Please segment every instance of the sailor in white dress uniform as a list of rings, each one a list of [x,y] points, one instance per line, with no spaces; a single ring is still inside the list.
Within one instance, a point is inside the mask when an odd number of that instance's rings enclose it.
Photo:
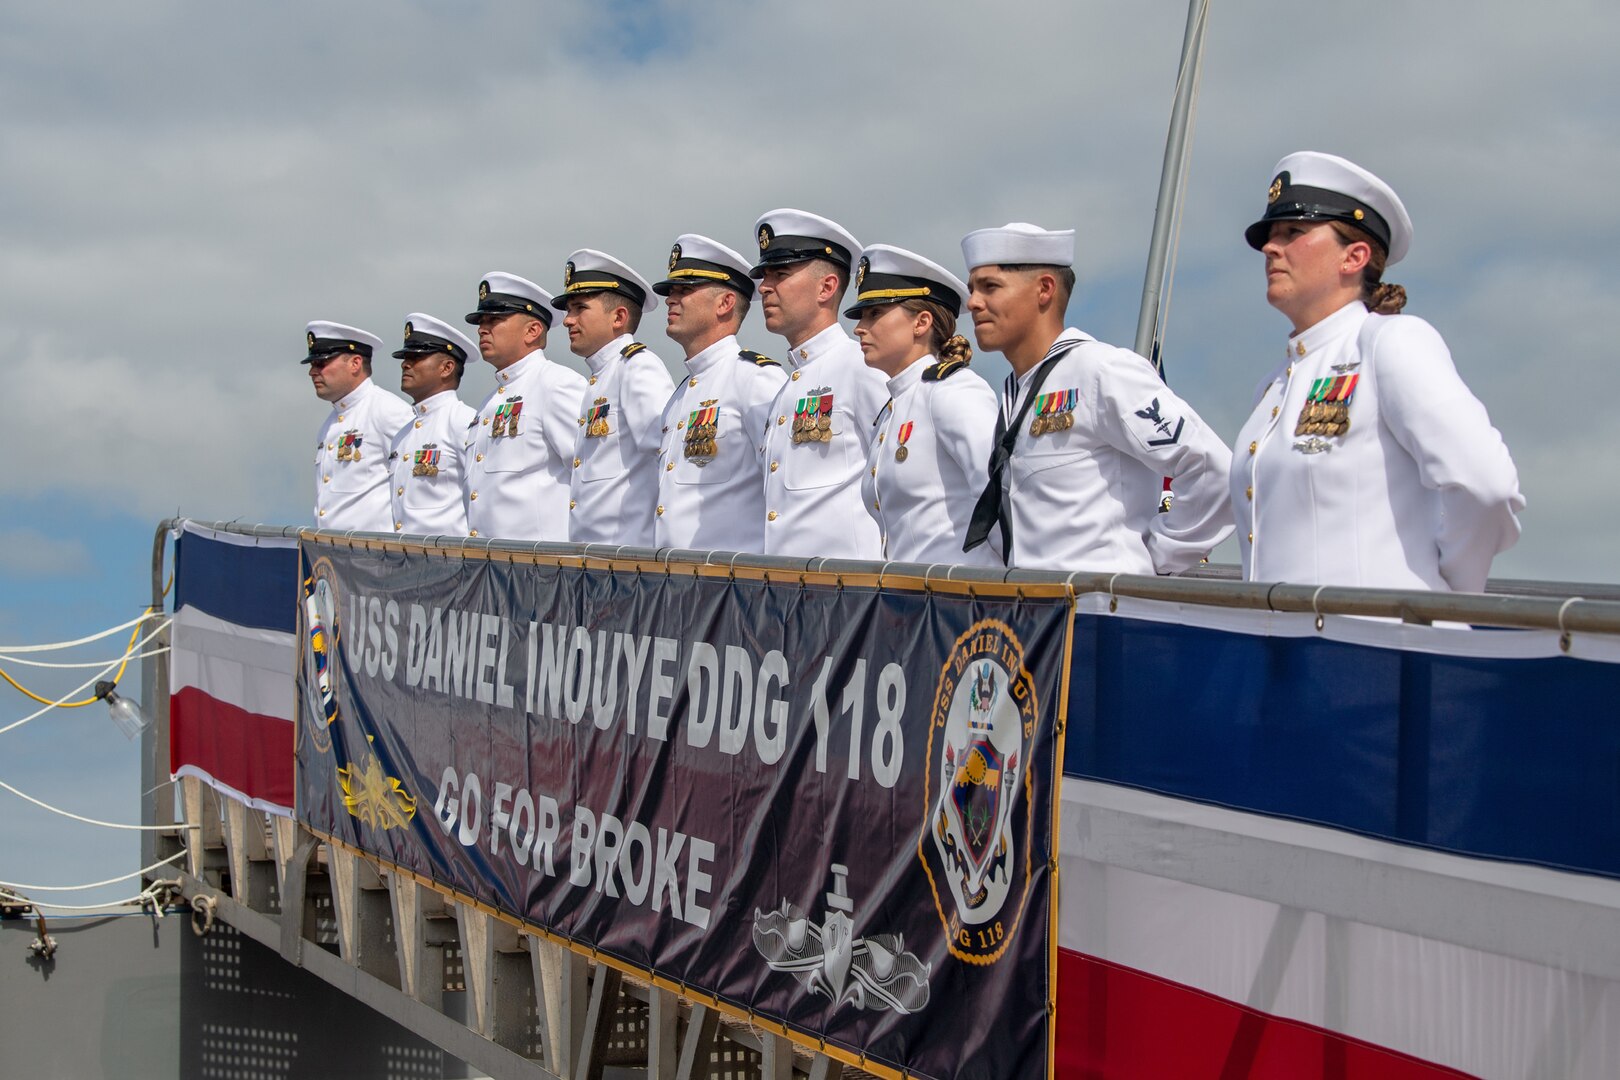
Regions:
[[[480,408],[464,439],[468,457],[466,478],[469,536],[567,542],[570,476],[577,463],[572,450],[586,384],[585,377],[546,358],[543,348],[554,315],[549,292],[530,281],[504,272],[490,272],[479,285],[479,308],[464,318],[479,327],[479,351],[496,369],[496,387]]]
[[[381,339],[364,330],[330,321],[311,321],[306,327],[307,363],[316,394],[333,407],[319,430],[314,459],[315,498],[312,516],[316,528],[382,532],[393,532],[388,492],[387,447],[397,429],[411,418],[406,402],[378,386],[371,378],[372,358],[384,348]]]
[[[678,383],[662,414],[658,501],[654,507],[657,547],[761,553],[768,516],[764,503],[762,443],[765,426],[776,396],[786,379],[776,361],[740,347],[735,337],[755,291],[747,262],[735,251],[706,237],[684,233],[671,250],[668,278],[653,285],[654,292],[666,297],[668,335],[685,349],[687,377]]]
[[[575,543],[647,547],[654,546],[654,510],[657,500],[662,411],[673,391],[673,382],[662,360],[634,337],[652,292],[647,281],[620,260],[594,249],[573,251],[565,267],[563,292],[551,303],[563,312],[571,350],[587,362],[587,386],[573,454],[580,462],[570,479],[569,537]]]
[[[402,346],[392,354],[402,362],[401,387],[413,401],[412,416],[395,435],[388,454],[391,471],[390,495],[395,531],[414,535],[462,537],[468,529],[464,486],[466,434],[477,413],[458,398],[457,391],[469,359],[477,348],[463,332],[425,313],[413,312],[407,317]]]
[[[988,482],[974,511],[969,550],[1000,527],[1011,567],[1074,571],[1175,574],[1198,564],[1233,528],[1226,484],[1231,455],[1223,441],[1164,383],[1147,359],[1062,325],[1072,281],[1073,230],[1050,232],[1026,223],[972,232],[961,243],[970,275],[970,308],[980,349],[1002,351],[1014,368],[1005,385]],[[1163,477],[1174,480],[1175,499],[1166,513],[1159,510]]]
[[[1518,540],[1523,500],[1512,458],[1483,406],[1462,382],[1441,335],[1419,317],[1368,311],[1400,311],[1405,290],[1381,281],[1383,269],[1403,258],[1410,246],[1411,220],[1395,192],[1379,178],[1341,157],[1305,151],[1287,156],[1274,169],[1265,215],[1245,232],[1248,243],[1266,256],[1268,300],[1294,322],[1281,359],[1259,389],[1254,410],[1238,435],[1230,484],[1246,580],[1483,592],[1492,558]]]
[[[887,377],[888,401],[878,415],[862,487],[863,506],[879,527],[883,560],[931,564],[1001,566],[999,536],[967,553],[962,552],[973,507],[985,484],[997,410],[996,394],[983,378],[968,368],[972,352],[965,339],[955,335],[956,320],[967,301],[966,285],[941,266],[904,249],[880,244],[866,247],[857,266],[855,303],[843,313],[857,320],[856,335],[869,366]]]
[[[861,486],[874,433],[873,420],[887,399],[882,375],[867,366],[858,345],[838,322],[838,310],[851,278],[860,245],[848,231],[826,218],[800,210],[780,209],[767,212],[754,225],[760,256],[750,275],[759,282],[760,301],[767,328],[786,340],[788,381],[779,392],[764,436],[765,500],[764,554],[873,559],[880,556],[879,530],[863,511]]]

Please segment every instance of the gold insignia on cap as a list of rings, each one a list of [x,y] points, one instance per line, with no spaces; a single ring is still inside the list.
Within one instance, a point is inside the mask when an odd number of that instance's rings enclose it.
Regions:
[[[413,324],[407,320],[404,327],[404,337],[409,338],[413,333]]]
[[[1365,215],[1362,209],[1356,208],[1353,212],[1353,216],[1356,221],[1360,221],[1364,219]]]
[[[1276,202],[1280,197],[1283,187],[1283,178],[1280,173],[1272,182],[1268,191],[1268,195],[1267,199],[1268,205]]]
[[[488,281],[486,280],[480,283],[479,290],[479,298],[481,301],[487,299],[491,291]]]
[[[306,340],[308,349],[313,350],[316,343],[316,336],[313,331],[306,331]]]
[[[761,224],[758,236],[758,243],[761,250],[765,250],[768,246],[772,238],[772,230],[768,224]]]
[[[858,265],[856,280],[856,286],[858,290],[862,286],[865,277],[869,268],[869,258],[863,255]]]
[[[668,267],[669,271],[673,272],[681,256],[681,247],[678,243],[673,245],[671,250]]]
[[[573,276],[575,269],[575,265],[571,260],[565,264],[564,279],[564,283],[565,289],[571,285]]]

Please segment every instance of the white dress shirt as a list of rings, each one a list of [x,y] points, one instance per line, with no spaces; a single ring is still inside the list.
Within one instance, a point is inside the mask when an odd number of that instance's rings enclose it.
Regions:
[[[778,393],[765,434],[765,504],[764,553],[789,556],[876,559],[880,557],[879,529],[862,510],[861,484],[874,434],[874,422],[886,399],[883,375],[866,365],[858,344],[836,322],[788,353],[789,380]],[[794,440],[795,419],[802,403],[818,396],[832,398],[825,437]]]
[[[589,376],[573,452],[582,464],[573,471],[570,486],[570,539],[574,542],[652,547],[654,543],[654,511],[657,500],[662,411],[673,390],[673,382],[661,359],[626,333],[587,358]],[[593,412],[601,413],[597,421],[590,420]]]
[[[973,508],[986,483],[998,407],[996,394],[983,378],[962,364],[945,365],[945,377],[938,378],[937,358],[930,355],[916,361],[886,382],[892,400],[879,414],[863,484],[863,504],[880,528],[883,560],[1001,567],[1000,536],[994,532],[988,542],[964,554],[963,546]]]
[[[1031,435],[1038,408],[1026,414],[1003,479],[1013,526],[1011,565],[1019,568],[1147,574],[1180,572],[1196,564],[1233,529],[1226,483],[1232,457],[1228,448],[1185,402],[1172,392],[1144,357],[1069,328],[1059,338],[1080,342],[1057,361],[1038,394],[1061,395],[1044,434]],[[1039,365],[1024,374],[1002,411],[1011,419],[1028,390]],[[1163,477],[1172,477],[1175,496],[1169,513],[1158,512]]]
[[[686,361],[688,377],[677,385],[663,413],[658,472],[659,486],[655,515],[655,540],[658,547],[757,553],[763,550],[765,520],[763,466],[760,448],[771,407],[786,378],[778,364],[760,364],[743,355],[734,336],[727,336]],[[699,445],[688,449],[687,429],[693,414],[708,408],[716,409],[712,457]]]
[[[1286,356],[1260,388],[1256,407],[1238,435],[1230,483],[1246,580],[1483,592],[1492,558],[1518,540],[1523,501],[1513,460],[1484,408],[1462,382],[1442,338],[1428,323],[1412,316],[1372,316],[1358,300],[1288,340]],[[1334,419],[1347,420],[1349,427],[1298,431],[1315,386],[1330,396],[1338,379],[1338,395],[1349,394]]]
[[[390,532],[394,531],[388,491],[389,472],[388,455],[391,438],[411,417],[409,404],[367,379],[334,405],[320,430],[314,459],[315,479],[314,526],[325,529]]]
[[[465,497],[465,444],[469,427],[478,415],[451,388],[414,404],[411,419],[397,431],[390,448],[389,463],[392,471],[390,493],[394,531],[416,535],[439,536],[466,536],[468,528]]]
[[[473,536],[564,542],[568,540],[568,508],[570,476],[574,467],[573,445],[586,382],[583,376],[548,360],[538,349],[496,373],[497,386],[478,411],[476,425],[469,429],[465,441],[469,533]],[[510,418],[515,412],[517,432],[514,436]]]

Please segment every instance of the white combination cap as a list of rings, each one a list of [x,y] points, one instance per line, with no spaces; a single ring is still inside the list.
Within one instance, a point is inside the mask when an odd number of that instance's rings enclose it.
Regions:
[[[1385,249],[1387,266],[1397,263],[1408,253],[1412,237],[1412,223],[1406,209],[1392,188],[1378,177],[1347,159],[1324,153],[1306,151],[1289,154],[1276,164],[1267,194],[1267,208],[1262,218],[1245,229],[1245,240],[1257,251],[1267,242],[1272,222],[1285,220],[1342,221],[1360,228]]]
[[[891,245],[873,244],[862,251],[855,277],[856,301],[842,313],[848,318],[858,318],[864,309],[914,299],[929,300],[940,304],[954,316],[959,315],[968,302],[968,288],[954,275],[936,263],[912,252]]]
[[[355,353],[369,359],[374,353],[383,351],[384,345],[380,338],[366,331],[344,324],[328,321],[312,321],[306,324],[306,345],[308,355],[300,362],[308,363],[317,358],[345,352]]]
[[[478,347],[463,332],[432,316],[419,312],[412,312],[407,316],[402,347],[391,354],[398,359],[430,355],[449,355],[464,363],[479,355]]]
[[[1074,259],[1075,230],[1049,231],[1029,223],[1015,222],[999,228],[980,229],[968,234],[962,239],[962,250],[968,271],[985,265],[1031,265],[1071,267]]]
[[[488,272],[480,283],[478,310],[466,315],[464,321],[475,325],[488,316],[512,314],[528,314],[540,320],[549,328],[553,322],[552,294],[529,280],[504,272]]]
[[[623,262],[603,252],[592,249],[579,249],[571,254],[565,266],[563,294],[552,300],[550,305],[559,310],[566,310],[568,297],[573,295],[612,292],[622,295],[636,304],[645,307],[652,293],[652,287],[644,278]]]
[[[653,292],[666,297],[674,287],[716,284],[729,286],[751,300],[756,288],[750,277],[750,264],[739,253],[708,237],[697,234],[682,234],[672,247],[668,265],[668,278],[653,285]]]
[[[760,217],[754,226],[759,249],[759,263],[752,268],[751,277],[761,279],[769,266],[786,265],[813,259],[823,259],[841,266],[847,273],[852,271],[856,255],[862,246],[850,232],[831,220],[802,210],[783,208],[770,211]]]

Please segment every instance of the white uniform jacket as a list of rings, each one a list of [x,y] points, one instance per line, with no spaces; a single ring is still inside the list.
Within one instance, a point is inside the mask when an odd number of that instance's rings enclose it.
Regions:
[[[677,385],[663,412],[658,470],[659,486],[655,515],[655,540],[658,547],[761,553],[766,519],[760,448],[767,417],[785,377],[779,364],[741,349],[734,336],[727,336],[686,361],[688,377]],[[689,431],[695,414],[700,424],[696,433]]]
[[[394,531],[388,491],[389,472],[388,457],[391,438],[411,417],[409,404],[367,379],[334,406],[319,432],[315,456],[315,502],[312,517],[316,528],[389,532]]]
[[[1427,322],[1411,316],[1372,316],[1358,300],[1289,340],[1286,357],[1260,388],[1256,407],[1238,436],[1230,483],[1246,580],[1482,592],[1493,557],[1516,542],[1521,528],[1516,513],[1525,506],[1512,458],[1484,408],[1461,381],[1442,338]]]
[[[874,434],[873,422],[886,400],[883,374],[867,366],[858,344],[836,323],[790,351],[787,366],[789,381],[779,390],[765,434],[765,553],[786,556],[879,559],[879,529],[862,510],[861,484]],[[818,425],[824,417],[827,428],[799,431],[803,425]]]
[[[1060,338],[1080,341],[1053,368],[1024,419],[1003,481],[1013,526],[1011,565],[1019,568],[1147,574],[1180,572],[1196,564],[1233,529],[1226,483],[1232,455],[1221,439],[1161,379],[1147,360],[1128,350],[1101,343],[1071,327]],[[1002,405],[1010,420],[1029,388],[1039,364],[1019,380],[1013,400]],[[1163,477],[1172,477],[1175,497],[1169,513],[1158,513]]]
[[[1002,567],[999,532],[993,532],[989,541],[964,554],[963,546],[974,505],[985,485],[998,407],[996,394],[983,378],[959,361],[941,366],[932,355],[920,359],[886,382],[892,400],[879,415],[863,484],[864,505],[881,530],[883,560]]]
[[[625,334],[586,359],[590,373],[577,428],[574,455],[581,463],[571,476],[569,534],[572,542],[650,547],[654,544],[654,508],[657,500],[661,415],[674,387],[663,360]]]
[[[390,491],[394,531],[416,535],[464,537],[468,531],[464,483],[465,473],[465,443],[469,426],[477,417],[473,409],[461,401],[454,390],[445,390],[413,405],[412,418],[397,432],[390,447],[389,462],[392,471]]]
[[[574,467],[573,449],[585,377],[550,361],[538,349],[496,373],[497,384],[466,433],[468,521],[471,536],[563,542],[568,540],[569,479]]]

